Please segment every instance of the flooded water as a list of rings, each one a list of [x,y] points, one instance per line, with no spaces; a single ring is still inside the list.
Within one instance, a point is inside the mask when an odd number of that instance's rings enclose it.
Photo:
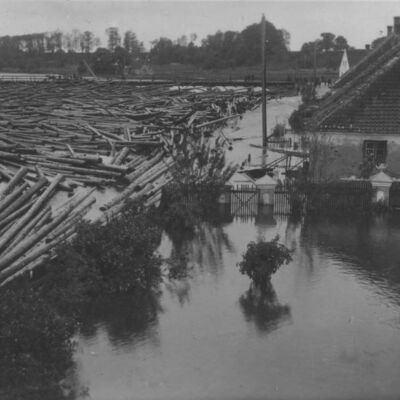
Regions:
[[[400,397],[400,246],[400,219],[379,218],[369,221],[303,221],[295,223],[261,209],[255,218],[227,218],[218,226],[203,225],[195,237],[173,242],[165,235],[159,251],[164,255],[187,254],[189,275],[186,279],[163,285],[159,296],[145,299],[117,299],[100,307],[85,323],[78,338],[77,375],[80,384],[87,387],[90,398],[98,400],[165,399],[396,399]],[[274,274],[269,292],[264,297],[251,290],[249,279],[240,273],[237,266],[248,242],[259,238],[272,239],[276,234],[293,252],[293,261]]]
[[[253,146],[262,146],[261,116],[261,110],[259,108],[253,111],[246,112],[241,120],[237,123],[233,121],[228,122],[228,126],[223,131],[226,138],[233,141],[233,146],[232,150],[226,153],[227,162],[240,163],[247,159],[250,153],[251,159],[251,164],[259,165],[263,162],[271,162],[282,156],[282,154],[268,150],[266,158],[263,159],[262,150],[258,147]],[[286,97],[279,99],[269,100],[267,110],[267,131],[269,136],[277,123],[283,124],[289,128],[288,119],[292,112],[297,109],[301,101],[298,95],[293,97]],[[292,137],[294,141],[300,141],[299,135],[286,135]]]

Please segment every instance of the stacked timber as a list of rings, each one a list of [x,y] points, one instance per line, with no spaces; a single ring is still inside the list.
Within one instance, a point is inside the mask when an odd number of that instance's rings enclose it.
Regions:
[[[72,237],[78,222],[83,218],[94,203],[93,190],[107,186],[119,187],[120,191],[111,201],[102,207],[103,214],[98,218],[104,223],[121,211],[128,200],[142,198],[148,206],[155,204],[160,200],[163,187],[172,180],[173,158],[191,135],[191,140],[201,140],[230,119],[239,117],[247,109],[252,109],[261,99],[241,92],[217,92],[209,90],[194,94],[190,89],[175,89],[167,85],[161,86],[135,87],[120,83],[61,83],[48,82],[35,85],[24,83],[3,84],[0,94],[0,286],[27,271],[31,271],[40,265],[49,257],[57,244]],[[70,192],[71,199],[58,209],[54,209],[55,195],[60,191]],[[83,194],[74,194],[81,186],[96,186],[92,189],[83,189]]]
[[[65,184],[67,191],[70,185],[106,185],[121,184],[127,174],[131,174],[143,158],[172,146],[175,141],[180,141],[187,127],[194,134],[209,134],[229,119],[236,117],[259,102],[259,98],[238,92],[218,92],[207,90],[200,93],[192,93],[190,88],[177,90],[168,85],[142,88],[118,83],[59,83],[49,82],[36,85],[23,83],[5,84],[0,93],[0,176],[9,177],[8,171],[15,172],[21,167],[27,167],[29,171],[28,177],[35,180],[35,166],[39,166],[46,176],[53,177],[61,173],[67,180]]]
[[[46,259],[50,250],[55,248],[60,242],[69,238],[74,234],[75,227],[95,201],[91,191],[75,196],[56,210],[50,205],[64,177],[60,174],[56,175],[51,181],[42,174],[38,173],[37,182],[32,185],[25,180],[29,170],[23,166],[11,179],[8,183],[0,192],[0,286],[24,273],[32,270]]]

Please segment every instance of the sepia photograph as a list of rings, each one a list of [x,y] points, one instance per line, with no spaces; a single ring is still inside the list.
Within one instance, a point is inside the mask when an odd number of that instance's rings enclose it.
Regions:
[[[0,400],[400,400],[400,2],[379,1],[144,0],[0,0]]]

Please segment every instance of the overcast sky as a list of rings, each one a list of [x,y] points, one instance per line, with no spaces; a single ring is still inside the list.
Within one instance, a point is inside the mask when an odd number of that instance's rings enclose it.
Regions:
[[[110,0],[106,1],[64,0],[41,1],[35,0],[0,0],[0,35],[13,35],[27,33],[52,31],[58,29],[65,31],[70,31],[75,28],[81,30],[90,30],[102,39],[102,44],[105,45],[105,29],[110,26],[116,26],[123,32],[129,29],[133,30],[148,49],[151,40],[163,36],[175,39],[181,35],[195,33],[201,38],[218,30],[231,30],[240,31],[248,25],[260,21],[262,13],[278,28],[284,28],[291,33],[291,50],[298,50],[304,42],[313,40],[319,36],[321,32],[329,32],[346,37],[351,45],[361,48],[386,31],[386,26],[392,24],[393,16],[400,15],[400,2],[374,1],[330,1],[322,0],[310,2],[300,1],[219,1],[144,1],[128,0],[124,1]]]

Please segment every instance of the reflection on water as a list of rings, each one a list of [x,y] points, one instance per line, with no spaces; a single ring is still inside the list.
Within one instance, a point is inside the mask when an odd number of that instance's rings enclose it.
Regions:
[[[155,294],[125,295],[124,294],[102,300],[97,303],[92,305],[85,313],[80,329],[80,337],[84,340],[90,342],[91,339],[101,334],[106,336],[109,343],[113,348],[125,348],[144,340],[158,346],[159,341],[157,329],[158,319],[158,314],[162,309],[159,302],[159,296]]]
[[[222,260],[224,252],[232,252],[232,244],[222,225],[217,225],[209,223],[205,223],[197,227],[194,235],[184,236],[177,238],[176,235],[172,236],[165,236],[161,251],[165,254],[168,252],[167,247],[169,247],[169,259],[178,260],[186,259],[186,266],[189,267],[195,264],[201,269],[207,268],[209,272],[212,272],[218,276],[219,270],[223,265]]]
[[[367,282],[376,290],[382,290],[382,294],[392,299],[399,300],[400,286],[400,273],[399,262],[400,250],[399,246],[400,240],[400,219],[396,216],[382,216],[360,221],[337,220],[332,224],[332,220],[306,221],[302,231],[302,246],[309,251],[315,246],[340,263],[347,273],[355,275],[360,279]]]
[[[400,369],[400,267],[400,220],[392,216],[363,220],[292,220],[272,215],[271,210],[261,209],[252,218],[222,217],[219,224],[203,224],[193,237],[170,238],[165,234],[159,251],[166,257],[172,256],[186,261],[187,272],[182,278],[165,283],[159,296],[141,299],[118,298],[100,305],[87,316],[79,337],[78,376],[95,400],[122,399],[261,399],[265,398],[298,399],[353,399],[400,398],[400,384],[397,373]],[[277,233],[285,245],[293,250],[293,262],[279,270],[273,277],[269,290],[264,294],[256,291],[236,267],[248,242],[262,237],[270,241]]]
[[[239,298],[240,305],[247,322],[253,322],[260,333],[268,333],[279,328],[284,323],[290,320],[291,315],[289,305],[280,305],[275,291],[271,283],[270,283],[267,289],[262,291],[250,284],[250,288]]]

